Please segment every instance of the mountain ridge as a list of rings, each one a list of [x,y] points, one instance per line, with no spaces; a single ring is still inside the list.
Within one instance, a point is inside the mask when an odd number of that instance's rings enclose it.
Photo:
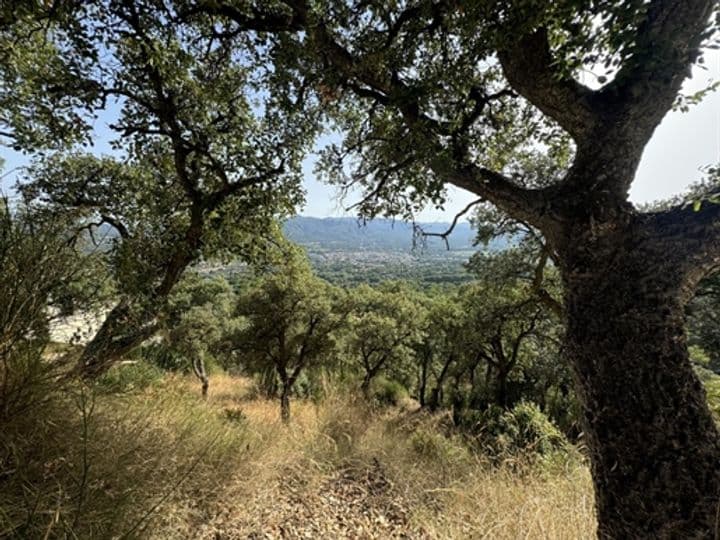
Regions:
[[[415,235],[412,223],[384,218],[379,218],[365,222],[353,217],[330,217],[322,218],[306,216],[293,216],[282,225],[286,235],[291,241],[315,250],[324,251],[343,251],[348,250],[405,252],[412,251],[416,245],[413,241]],[[476,234],[469,222],[464,221],[457,223],[452,232],[448,237],[448,245],[440,237],[425,237],[420,248],[424,251],[447,251],[464,251],[480,249],[474,245]],[[449,229],[452,224],[444,222],[426,222],[414,224],[426,232],[441,233]]]

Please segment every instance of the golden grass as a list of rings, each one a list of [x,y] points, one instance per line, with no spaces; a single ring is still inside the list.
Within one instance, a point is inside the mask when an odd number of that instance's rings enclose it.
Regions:
[[[292,402],[292,424],[284,427],[279,420],[279,405],[273,401],[246,398],[250,388],[247,380],[218,375],[211,381],[209,406],[242,411],[257,449],[252,458],[250,477],[235,477],[227,489],[229,498],[250,497],[256,504],[246,504],[247,513],[257,511],[257,504],[273,503],[276,480],[290,471],[301,476],[310,487],[330,471],[342,467],[361,468],[376,460],[382,464],[392,482],[394,494],[410,504],[412,522],[432,538],[553,539],[594,538],[596,527],[589,471],[578,455],[560,456],[548,461],[530,463],[520,458],[508,460],[499,466],[471,452],[460,440],[442,435],[441,419],[420,413],[394,411],[382,413],[370,410],[359,400],[353,403],[347,396],[331,395],[320,405],[296,401]],[[244,501],[236,499],[236,506],[226,520],[242,522],[251,521],[253,516],[244,515]],[[198,386],[186,381],[189,387]]]
[[[273,510],[282,497],[278,487],[291,480],[300,500],[321,492],[328,478],[342,470],[364,471],[378,464],[391,487],[387,497],[406,507],[413,531],[422,531],[421,537],[514,539],[519,538],[577,539],[594,537],[595,526],[591,485],[587,469],[577,456],[565,456],[538,464],[516,459],[497,465],[470,451],[459,438],[444,436],[443,418],[405,411],[374,411],[344,395],[331,395],[320,405],[296,400],[291,403],[292,420],[289,426],[281,424],[277,402],[253,398],[252,383],[246,379],[217,374],[211,378],[209,400],[201,400],[199,384],[190,377],[167,376],[160,385],[131,394],[95,396],[88,437],[82,438],[82,417],[75,402],[65,400],[59,405],[57,418],[34,429],[32,438],[24,441],[35,449],[23,458],[24,477],[0,476],[0,536],[63,538],[216,538],[245,538],[260,526],[274,524]],[[77,486],[84,460],[90,468],[82,492]],[[20,526],[34,504],[34,514],[27,527]]]

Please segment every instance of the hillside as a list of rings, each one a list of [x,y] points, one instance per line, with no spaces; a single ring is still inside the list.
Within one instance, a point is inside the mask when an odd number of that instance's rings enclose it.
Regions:
[[[473,253],[483,246],[474,246],[475,232],[467,221],[458,223],[449,237],[447,245],[440,237],[425,237],[424,241],[413,243],[413,225],[408,222],[378,219],[363,223],[355,218],[318,218],[298,216],[286,221],[283,231],[290,240],[306,248],[310,259],[318,274],[331,282],[349,284],[364,282],[372,283],[390,279],[404,279],[427,283],[456,283],[469,280],[470,276],[465,272],[463,265]],[[443,222],[417,223],[418,227],[427,232],[443,232],[449,229],[451,223]],[[507,244],[502,239],[490,244],[489,249],[501,249]]]
[[[386,219],[377,219],[364,223],[355,218],[318,218],[302,216],[296,216],[287,221],[284,226],[284,230],[289,239],[314,251],[388,251],[410,252],[413,248],[413,227],[411,223]],[[468,222],[459,222],[448,239],[450,251],[465,251],[474,249],[475,232]],[[440,237],[427,237],[421,251],[446,251],[447,247]],[[417,223],[426,232],[444,232],[450,227],[450,223],[437,222],[435,223]]]

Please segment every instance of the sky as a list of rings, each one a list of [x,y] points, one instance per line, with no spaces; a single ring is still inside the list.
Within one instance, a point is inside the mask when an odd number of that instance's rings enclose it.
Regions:
[[[702,177],[701,167],[720,163],[720,91],[715,91],[685,114],[675,110],[668,113],[645,149],[630,195],[633,202],[643,203],[667,198],[683,192],[686,187]],[[298,212],[303,215],[317,217],[334,217],[355,215],[345,210],[357,199],[340,200],[337,188],[321,183],[312,172],[316,156],[310,154],[303,164],[304,184],[307,192],[306,205]],[[450,188],[448,201],[443,210],[427,209],[417,215],[416,220],[425,222],[442,221],[451,221],[456,214],[477,196],[455,188]],[[707,86],[709,80],[720,80],[720,51],[714,50],[706,53],[705,70],[698,66],[694,67],[692,78],[687,80],[683,88],[683,93],[689,94]],[[0,147],[0,157],[5,160],[4,170],[0,172],[0,191],[9,195],[19,169],[28,164],[29,158],[4,147]],[[108,142],[111,133],[107,126],[117,115],[117,104],[101,113],[95,125],[96,139],[93,151],[100,153],[110,153]],[[326,138],[318,141],[318,147],[332,139]]]
[[[645,149],[630,194],[631,202],[644,203],[665,199],[683,192],[687,186],[702,178],[701,167],[720,163],[720,90],[705,97],[701,103],[690,108],[689,112],[670,111],[665,117]],[[352,199],[341,204],[334,188],[317,181],[312,173],[313,158],[309,157],[305,164],[305,185],[308,193],[306,206],[301,214],[320,217],[353,215],[342,210],[353,203]],[[720,50],[710,50],[705,55],[705,69],[695,65],[692,77],[685,82],[682,92],[688,95],[706,87],[710,80],[720,80]],[[468,204],[478,198],[474,194],[455,188],[449,188],[450,199],[443,210],[427,209],[415,217],[419,221],[449,221]]]

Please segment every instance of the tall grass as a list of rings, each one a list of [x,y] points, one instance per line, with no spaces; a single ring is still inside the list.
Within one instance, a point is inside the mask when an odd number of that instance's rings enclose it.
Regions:
[[[244,428],[227,422],[199,399],[176,388],[171,379],[162,385],[138,394],[109,394],[78,384],[57,395],[35,414],[19,417],[3,426],[0,484],[0,537],[31,538],[82,538],[141,537],[154,527],[172,525],[181,533],[191,533],[182,526],[195,512],[214,502],[214,486],[240,467],[246,457],[248,435]]]
[[[57,396],[40,414],[3,427],[0,479],[0,536],[23,538],[244,538],[273,519],[271,511],[281,497],[280,491],[290,480],[299,498],[322,489],[324,480],[340,471],[381,470],[389,486],[386,500],[405,506],[413,529],[430,538],[592,538],[594,534],[593,500],[588,471],[579,455],[570,452],[537,462],[516,455],[494,462],[476,452],[450,428],[447,418],[393,408],[376,409],[346,393],[330,393],[321,403],[293,402],[293,421],[288,427],[279,422],[279,403],[256,398],[248,380],[221,375],[211,377],[209,400],[202,401],[198,383],[189,377],[166,377],[142,390],[115,393],[78,386]]]

